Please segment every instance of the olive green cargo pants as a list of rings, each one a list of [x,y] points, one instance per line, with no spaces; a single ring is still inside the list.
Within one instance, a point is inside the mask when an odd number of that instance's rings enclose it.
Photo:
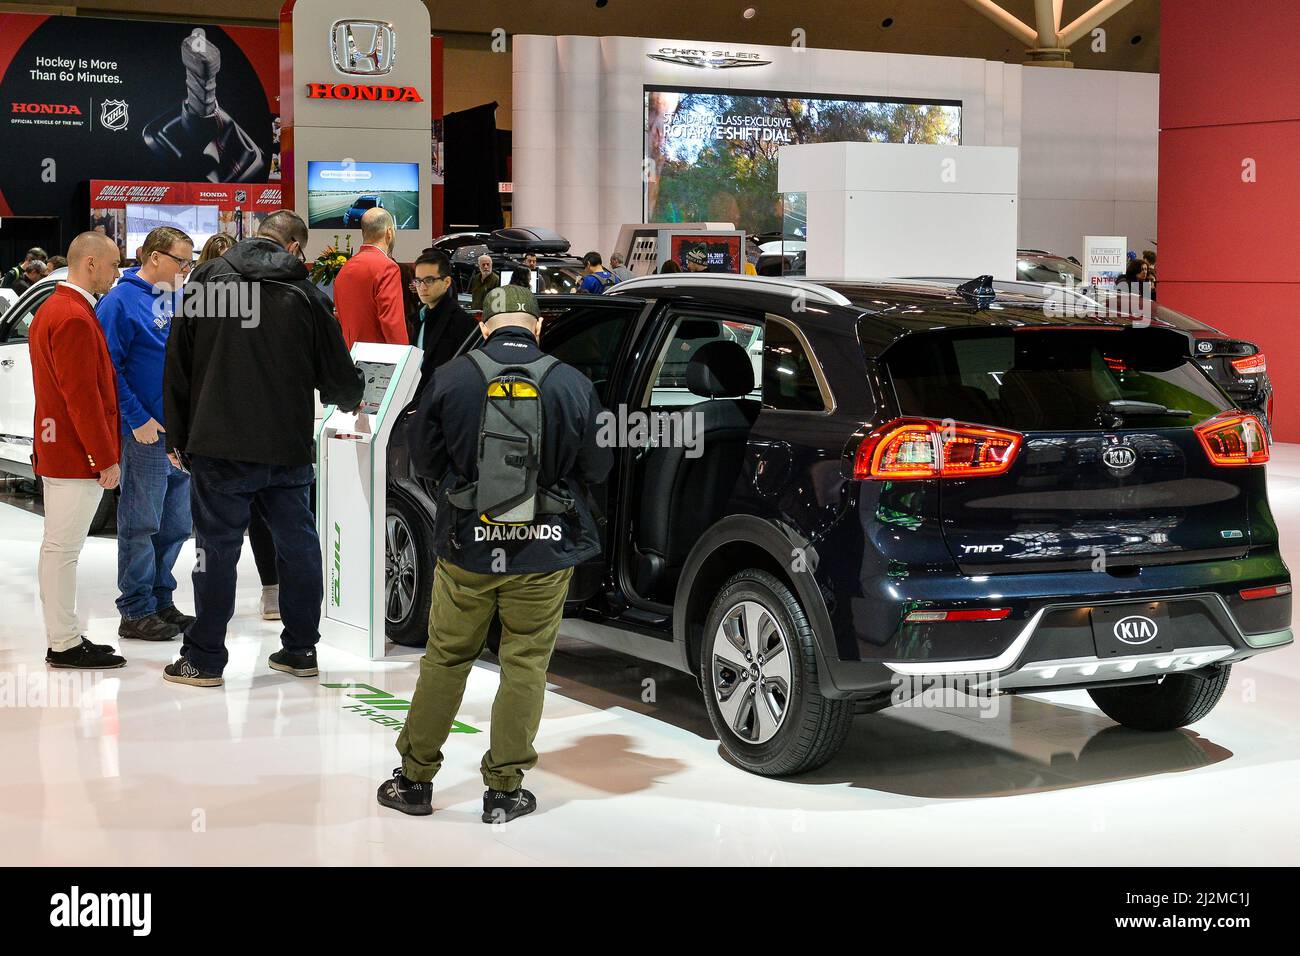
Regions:
[[[397,742],[405,776],[413,781],[430,782],[443,764],[443,748],[461,704],[469,671],[483,650],[493,614],[499,614],[502,627],[499,658],[500,682],[491,711],[490,746],[482,759],[481,770],[486,787],[508,792],[520,787],[524,772],[536,766],[537,756],[533,743],[540,724],[548,664],[554,649],[572,568],[550,573],[490,574],[471,572],[439,558],[435,569],[429,624],[429,638],[406,722]]]

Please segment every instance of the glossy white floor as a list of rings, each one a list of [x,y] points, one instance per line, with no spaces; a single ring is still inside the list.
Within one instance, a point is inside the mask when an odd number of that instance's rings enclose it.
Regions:
[[[747,774],[722,759],[690,679],[570,641],[560,643],[538,742],[541,764],[527,779],[541,803],[538,813],[502,827],[479,823],[481,734],[453,734],[430,818],[408,818],[376,806],[373,790],[395,764],[395,730],[359,714],[349,690],[323,685],[358,683],[408,698],[417,674],[414,662],[370,663],[323,646],[321,680],[298,680],[269,670],[264,659],[278,646],[278,627],[255,617],[256,576],[246,549],[225,689],[195,689],[163,682],[159,673],[176,646],[127,643],[128,667],[48,697],[34,576],[41,518],[10,504],[0,504],[0,679],[10,683],[0,714],[0,863],[11,864],[913,864],[966,866],[996,863],[1101,864],[1293,864],[1300,861],[1300,825],[1293,803],[1300,784],[1300,650],[1292,646],[1235,668],[1230,689],[1216,710],[1190,731],[1149,736],[1116,728],[1081,692],[1003,699],[992,717],[971,709],[899,709],[857,718],[849,745],[823,770],[794,780],[766,780]],[[91,539],[81,564],[82,608],[92,641],[116,644],[114,540]],[[1279,446],[1270,468],[1271,499],[1294,568],[1300,555],[1300,446]],[[483,662],[472,673],[460,720],[486,732],[497,673]],[[655,680],[655,702],[642,701],[646,678]],[[187,572],[178,604],[191,607]]]

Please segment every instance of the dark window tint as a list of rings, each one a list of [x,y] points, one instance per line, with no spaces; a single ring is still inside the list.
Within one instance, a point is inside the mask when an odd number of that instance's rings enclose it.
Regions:
[[[779,322],[769,321],[766,325],[763,346],[762,381],[762,401],[765,406],[781,409],[822,411],[825,406],[809,356],[791,329]]]
[[[1141,428],[1191,426],[1232,405],[1185,353],[1186,345],[1176,333],[1151,330],[1108,331],[1044,329],[1019,331],[991,330],[919,333],[906,338],[885,353],[884,360],[904,414],[986,424],[1020,430],[1085,430],[1107,427]],[[1190,414],[1165,414],[1153,409],[1117,406],[1112,402],[1146,402]]]
[[[7,344],[27,341],[31,324],[39,307],[52,295],[57,285],[51,284],[44,287],[30,298],[21,307],[12,307],[0,321],[0,328],[3,328],[3,342]]]
[[[610,377],[624,337],[632,322],[632,312],[621,309],[572,309],[557,314],[548,312],[543,319],[541,347],[544,351],[581,372],[593,381],[601,401],[605,402]]]

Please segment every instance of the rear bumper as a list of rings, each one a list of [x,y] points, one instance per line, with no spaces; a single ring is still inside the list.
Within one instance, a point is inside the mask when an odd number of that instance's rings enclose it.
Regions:
[[[1290,626],[1259,633],[1244,633],[1221,593],[1207,592],[1188,595],[1144,595],[1143,599],[1167,601],[1174,633],[1174,648],[1154,653],[1135,652],[1121,657],[1099,658],[1094,645],[1090,616],[1095,607],[1132,605],[1131,600],[1047,604],[1033,613],[1005,649],[993,657],[955,660],[932,659],[883,662],[892,673],[915,678],[974,674],[973,686],[994,685],[1003,690],[1023,690],[1135,680],[1240,660],[1266,650],[1285,646],[1294,640]],[[1289,602],[1289,597],[1268,599]]]

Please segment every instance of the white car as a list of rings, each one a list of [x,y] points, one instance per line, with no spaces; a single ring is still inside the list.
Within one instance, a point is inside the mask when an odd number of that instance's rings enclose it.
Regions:
[[[34,478],[31,457],[34,435],[35,403],[31,364],[28,346],[28,332],[37,310],[54,291],[59,280],[66,278],[67,269],[58,269],[23,292],[0,316],[0,471],[21,477]],[[92,532],[103,530],[115,519],[116,493],[104,496],[91,528]]]

